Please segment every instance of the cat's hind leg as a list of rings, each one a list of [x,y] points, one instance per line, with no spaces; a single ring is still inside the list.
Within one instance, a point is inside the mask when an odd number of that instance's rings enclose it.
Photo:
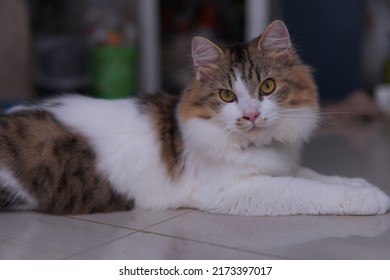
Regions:
[[[36,208],[37,203],[33,197],[26,192],[23,188],[23,186],[13,174],[13,173],[6,168],[1,167],[0,170],[0,211],[15,210],[30,210]]]

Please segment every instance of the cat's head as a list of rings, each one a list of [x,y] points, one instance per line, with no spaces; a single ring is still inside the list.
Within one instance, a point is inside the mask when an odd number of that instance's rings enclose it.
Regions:
[[[286,143],[299,143],[305,140],[310,136],[318,121],[318,108],[317,89],[309,67],[303,64],[292,46],[287,28],[282,21],[274,21],[267,28],[261,36],[246,44],[241,44],[230,47],[220,46],[202,37],[195,37],[192,42],[192,54],[194,65],[194,76],[192,82],[183,94],[181,101],[179,114],[181,122],[185,124],[192,124],[200,130],[204,129],[205,133],[220,137],[226,137],[230,143],[244,147],[251,144],[259,146],[268,144],[274,140]]]

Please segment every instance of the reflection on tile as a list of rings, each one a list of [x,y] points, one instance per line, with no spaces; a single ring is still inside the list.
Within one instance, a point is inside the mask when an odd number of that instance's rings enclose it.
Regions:
[[[139,232],[128,236],[105,245],[72,257],[72,259],[270,259],[270,257],[252,253],[206,244],[185,240],[152,234]]]
[[[85,250],[126,235],[132,233],[133,231],[125,229],[84,222],[65,217],[45,215],[36,213],[0,213],[0,259],[59,259]]]
[[[184,214],[193,211],[188,209],[181,209],[183,210],[161,211],[148,211],[136,210],[124,212],[120,212],[104,214],[97,214],[87,215],[71,216],[74,218],[84,220],[97,222],[105,224],[123,227],[137,230],[145,228],[156,224],[161,222]]]
[[[390,260],[390,242],[383,242],[383,240],[358,237],[351,237],[346,239],[341,238],[341,239],[332,238],[295,246],[280,248],[276,248],[271,251],[275,254],[279,254],[291,259],[323,259],[342,260],[347,259],[360,260],[358,259],[367,260]]]
[[[221,245],[248,250],[254,252],[273,255],[290,258],[294,258],[294,256],[289,255],[282,249],[309,243],[314,244],[319,241],[332,238],[341,239],[348,243],[349,237],[361,237],[362,243],[370,244],[370,238],[375,238],[384,242],[390,238],[390,215],[380,216],[355,216],[351,217],[339,216],[295,216],[273,217],[245,217],[222,215],[213,215],[195,211],[169,221],[152,227],[147,230],[153,232]],[[350,258],[354,259],[356,256],[350,254]],[[390,249],[388,255],[390,259]]]

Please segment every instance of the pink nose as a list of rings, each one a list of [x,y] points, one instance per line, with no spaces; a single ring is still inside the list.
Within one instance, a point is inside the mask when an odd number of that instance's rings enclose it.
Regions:
[[[254,122],[260,114],[261,113],[255,112],[251,112],[246,114],[243,116],[243,118],[251,121]]]

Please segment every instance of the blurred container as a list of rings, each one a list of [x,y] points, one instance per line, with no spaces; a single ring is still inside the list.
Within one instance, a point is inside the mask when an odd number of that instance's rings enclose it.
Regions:
[[[122,0],[118,1],[88,1],[84,15],[84,32],[90,48],[90,62],[91,94],[97,97],[111,99],[128,97],[136,93],[138,86],[138,65],[137,30],[136,2],[127,0]]]
[[[98,97],[110,99],[127,97],[135,93],[137,81],[137,62],[138,58],[137,49],[134,47],[118,46],[103,46],[97,47],[92,50],[91,63],[91,82],[92,94]]]

